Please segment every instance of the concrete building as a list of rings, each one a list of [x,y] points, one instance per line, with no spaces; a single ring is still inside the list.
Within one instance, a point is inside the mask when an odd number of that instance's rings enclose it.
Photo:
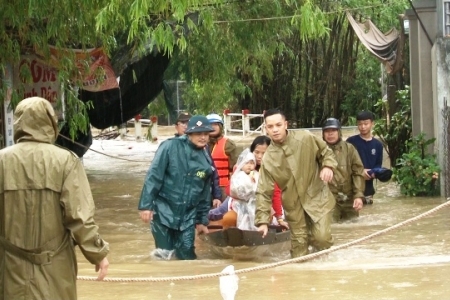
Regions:
[[[436,138],[434,151],[438,155],[439,163],[442,169],[441,178],[441,195],[450,196],[449,173],[450,169],[448,156],[449,142],[449,100],[450,84],[449,80],[450,66],[450,0],[422,0],[413,2],[413,8],[407,10],[405,14],[409,22],[410,64],[413,135],[424,132],[427,138]]]

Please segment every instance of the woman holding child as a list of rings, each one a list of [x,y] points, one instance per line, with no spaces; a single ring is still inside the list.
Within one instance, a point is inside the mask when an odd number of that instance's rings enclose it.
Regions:
[[[257,183],[258,171],[261,165],[262,158],[271,141],[269,137],[265,136],[257,136],[251,144],[250,148],[245,150],[248,154],[245,154],[247,163],[253,161],[255,162],[253,176],[255,181],[254,186],[256,187]],[[222,225],[225,227],[236,227],[238,223],[238,219],[237,212],[232,208],[233,201],[232,197],[227,197],[223,204],[219,208],[213,209],[209,212],[209,219],[213,221],[222,220]],[[278,224],[288,228],[287,222],[284,221],[281,199],[281,191],[276,185],[275,188],[272,199],[273,217],[273,224]],[[231,192],[232,186],[229,186],[226,193],[230,196]],[[234,170],[242,171],[242,167],[238,167],[239,161]],[[233,176],[229,184],[232,185],[232,181],[239,183],[239,180],[233,180]],[[252,153],[254,160],[250,158]],[[242,152],[242,160],[244,156]],[[250,176],[250,172],[249,174],[246,176]],[[238,176],[244,176],[243,174]]]

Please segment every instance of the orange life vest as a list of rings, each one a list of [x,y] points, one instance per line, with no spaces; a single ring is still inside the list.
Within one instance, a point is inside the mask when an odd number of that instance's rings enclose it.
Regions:
[[[223,138],[219,139],[212,149],[211,155],[213,159],[218,173],[219,179],[219,185],[220,187],[224,187],[228,186],[229,182],[229,159],[225,152],[225,145],[227,141],[227,138],[223,137]]]

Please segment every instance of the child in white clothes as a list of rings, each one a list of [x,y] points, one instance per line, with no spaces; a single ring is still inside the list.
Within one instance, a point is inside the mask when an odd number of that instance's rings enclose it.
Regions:
[[[254,155],[249,149],[245,149],[240,155],[237,162],[235,170],[231,178],[230,185],[230,193],[233,200],[231,206],[233,210],[237,213],[237,218],[236,227],[242,230],[255,230],[257,229],[254,224],[256,205],[255,206],[256,199],[255,194],[259,177],[259,173],[255,170],[256,166],[256,160]]]

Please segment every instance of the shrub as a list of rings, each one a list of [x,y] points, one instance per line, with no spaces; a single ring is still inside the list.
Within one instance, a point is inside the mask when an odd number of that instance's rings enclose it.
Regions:
[[[399,184],[401,193],[408,196],[430,196],[439,195],[438,180],[440,169],[436,161],[436,155],[430,154],[427,150],[428,146],[433,145],[435,138],[425,140],[425,134],[422,133],[417,136],[412,138],[406,145],[408,152],[403,154],[397,161],[396,166],[393,170],[393,180]]]

